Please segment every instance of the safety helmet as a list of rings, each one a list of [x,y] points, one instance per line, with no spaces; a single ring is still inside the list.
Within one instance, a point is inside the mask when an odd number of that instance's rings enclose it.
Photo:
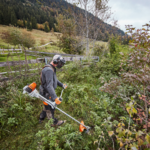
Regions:
[[[64,58],[60,55],[55,55],[53,58],[53,63],[56,64],[57,64],[57,68],[61,68],[66,62]]]

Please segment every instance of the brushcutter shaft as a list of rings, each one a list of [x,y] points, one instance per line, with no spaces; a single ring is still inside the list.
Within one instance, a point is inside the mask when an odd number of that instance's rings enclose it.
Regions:
[[[46,98],[39,94],[39,98],[43,101],[49,104],[52,108],[53,110],[56,106],[56,103],[48,100]]]
[[[67,116],[76,122],[80,124],[86,128],[87,129],[91,128],[87,126],[86,126],[83,124],[79,122],[79,121],[72,117],[68,114],[66,113],[62,110],[56,107],[56,109],[60,111]]]

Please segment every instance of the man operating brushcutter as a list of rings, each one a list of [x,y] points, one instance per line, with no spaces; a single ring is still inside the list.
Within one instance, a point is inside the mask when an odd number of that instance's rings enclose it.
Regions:
[[[56,87],[57,89],[57,85],[65,89],[67,86],[59,81],[56,76],[56,67],[59,68],[60,68],[66,63],[64,58],[60,55],[55,55],[50,63],[50,64],[47,65],[43,67],[41,74],[41,84],[39,93],[46,98],[56,103],[56,105],[59,105],[61,103],[62,99],[57,97],[57,96],[55,92]],[[40,117],[39,122],[41,123],[47,115],[48,120],[49,119],[53,118],[53,124],[50,126],[58,126],[64,123],[64,121],[60,120],[59,121],[55,118],[54,117],[54,113],[55,109],[51,109],[53,108],[45,102],[42,103],[44,103],[44,107],[40,115]]]

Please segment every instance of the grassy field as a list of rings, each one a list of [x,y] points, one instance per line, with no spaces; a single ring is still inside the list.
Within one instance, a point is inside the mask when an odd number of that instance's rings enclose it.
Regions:
[[[50,33],[52,32],[47,33],[43,31],[37,30],[32,29],[34,30],[30,31],[26,31],[32,34],[31,35],[35,38],[36,43],[35,46],[39,46],[47,43],[51,41],[56,42],[58,41],[57,36],[57,35],[61,35],[61,33]],[[3,31],[7,31],[11,29],[11,28],[15,28],[17,27],[6,26],[0,25],[0,35]],[[8,44],[9,43],[5,43],[0,37],[0,46],[3,45],[8,46]],[[27,29],[19,28],[18,28],[21,32],[25,30]],[[43,41],[44,43],[41,44],[41,39],[42,41],[43,39],[42,43]],[[9,44],[11,47],[12,45]]]
[[[54,42],[54,44],[52,45],[48,45],[42,48],[39,48],[41,52],[42,51],[53,52],[58,52],[62,53],[62,51],[60,51],[60,50],[56,45],[57,41],[58,43],[58,38],[56,37],[61,36],[61,33],[55,32],[52,33],[52,32],[47,33],[43,31],[39,30],[32,29],[34,30],[30,31],[26,31],[30,33],[31,33],[31,34],[34,38],[36,42],[35,45],[35,47],[42,45],[43,45],[50,42]],[[4,31],[7,31],[13,28],[17,28],[15,27],[0,25],[0,48],[3,47],[8,47],[9,44],[9,47],[14,47],[14,46],[3,41],[1,37],[1,33]],[[102,45],[104,45],[106,47],[108,46],[108,42],[98,41],[97,40],[95,44]],[[27,29],[19,28],[18,29],[22,32]],[[90,39],[90,47],[91,49],[93,45]]]

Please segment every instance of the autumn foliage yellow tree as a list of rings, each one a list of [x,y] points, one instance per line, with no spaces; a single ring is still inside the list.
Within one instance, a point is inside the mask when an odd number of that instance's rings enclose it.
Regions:
[[[62,34],[62,36],[58,37],[59,39],[59,43],[58,45],[64,52],[72,54],[82,54],[84,51],[84,49],[81,44],[80,46],[79,37],[77,37],[76,33],[76,29],[75,20],[71,18],[70,19],[66,19],[66,17],[62,15],[60,15],[57,17],[57,21],[58,25],[57,24],[56,29],[60,31]]]

